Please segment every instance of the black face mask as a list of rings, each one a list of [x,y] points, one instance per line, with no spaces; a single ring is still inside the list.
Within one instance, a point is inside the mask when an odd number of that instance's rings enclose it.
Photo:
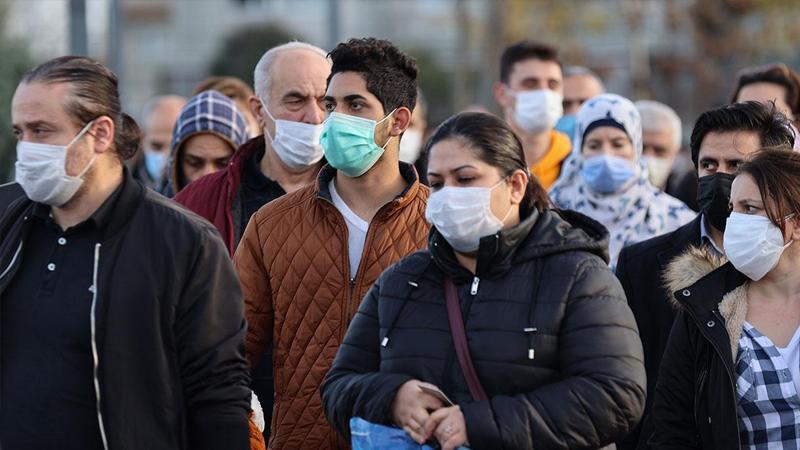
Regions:
[[[702,212],[711,226],[720,231],[724,231],[727,219],[730,213],[729,204],[730,200],[731,186],[735,176],[727,173],[718,172],[712,175],[701,177],[698,181],[698,202]]]

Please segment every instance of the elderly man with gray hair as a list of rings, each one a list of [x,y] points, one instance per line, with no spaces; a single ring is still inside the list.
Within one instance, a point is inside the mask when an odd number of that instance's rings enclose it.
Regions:
[[[642,100],[634,103],[641,115],[643,134],[643,160],[648,168],[650,181],[656,187],[662,190],[667,190],[670,177],[681,149],[682,139],[682,121],[673,109],[662,103],[650,100]]]
[[[331,64],[325,51],[315,46],[300,42],[291,42],[269,49],[256,65],[254,75],[256,95],[249,100],[249,106],[262,128],[263,134],[247,142],[239,148],[226,169],[201,178],[187,186],[176,196],[175,200],[212,222],[218,229],[232,256],[252,215],[268,202],[313,182],[323,163],[323,151],[319,142],[325,113],[323,105]],[[273,402],[272,351],[268,348],[260,363],[252,372],[252,387],[261,401],[267,424],[270,420]]]

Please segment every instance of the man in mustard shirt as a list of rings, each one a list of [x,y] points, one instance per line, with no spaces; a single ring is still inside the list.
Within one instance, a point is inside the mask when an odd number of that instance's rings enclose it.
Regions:
[[[503,109],[505,118],[522,142],[527,162],[532,172],[546,189],[550,188],[559,177],[562,164],[571,151],[571,143],[566,135],[553,129],[563,113],[563,81],[562,66],[555,48],[529,41],[522,41],[506,48],[503,53],[500,64],[500,81],[494,85],[494,96]]]

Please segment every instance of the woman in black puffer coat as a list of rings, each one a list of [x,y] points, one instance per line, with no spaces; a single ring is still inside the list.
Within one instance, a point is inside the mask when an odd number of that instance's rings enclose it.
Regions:
[[[597,449],[623,438],[639,421],[645,400],[645,377],[641,345],[635,323],[621,287],[607,265],[608,233],[600,224],[576,212],[550,210],[544,189],[527,172],[520,142],[502,120],[482,113],[464,113],[447,120],[426,144],[430,156],[428,174],[432,189],[426,215],[433,224],[428,250],[412,254],[386,271],[367,295],[353,321],[321,390],[326,416],[335,429],[349,438],[349,420],[354,417],[381,424],[401,426],[417,442],[436,440],[447,450],[463,445],[476,449]],[[448,320],[443,284],[450,277],[457,289],[471,357],[487,400],[474,401],[456,354]],[[456,404],[450,407],[429,389],[439,389]]]

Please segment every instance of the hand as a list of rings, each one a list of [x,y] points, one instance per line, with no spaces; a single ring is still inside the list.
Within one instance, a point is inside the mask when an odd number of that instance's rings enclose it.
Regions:
[[[432,395],[421,390],[419,386],[424,385],[433,389],[438,389],[436,386],[416,380],[410,380],[402,385],[396,394],[392,408],[392,412],[394,421],[398,426],[402,427],[413,440],[421,445],[428,439],[424,434],[424,427],[430,416],[430,412],[442,408],[444,405],[441,400]]]
[[[442,450],[452,450],[460,446],[468,446],[467,430],[463,414],[459,406],[457,405],[452,407],[442,408],[437,410],[431,414],[424,428],[424,437],[426,442],[432,435],[439,442]]]

